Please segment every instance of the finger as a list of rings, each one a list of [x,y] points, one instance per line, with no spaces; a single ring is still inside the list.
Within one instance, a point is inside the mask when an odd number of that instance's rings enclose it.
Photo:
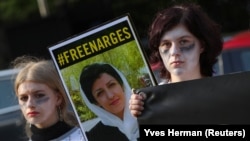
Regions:
[[[133,94],[132,95],[136,94],[135,95],[139,95],[139,96],[132,96],[136,98],[138,98],[144,100],[146,99],[146,94],[144,92],[142,92],[137,89],[132,88],[132,92]],[[139,96],[141,96],[139,97]]]
[[[140,94],[142,95],[136,94],[132,94],[130,99],[133,100],[144,100],[145,96],[146,98],[145,94]]]
[[[144,107],[141,105],[137,105],[139,104],[135,105],[129,105],[129,109],[131,110],[135,110],[140,111],[144,110]]]
[[[141,112],[139,111],[132,110],[131,113],[134,117],[137,117],[141,115]]]
[[[132,88],[132,93],[134,94],[138,94],[139,92],[139,90],[134,88]]]
[[[143,97],[142,98],[142,100],[145,100],[147,98],[145,93],[143,92],[139,92],[139,96]]]
[[[129,104],[132,105],[138,105],[143,106],[144,104],[145,103],[141,100],[131,100]]]

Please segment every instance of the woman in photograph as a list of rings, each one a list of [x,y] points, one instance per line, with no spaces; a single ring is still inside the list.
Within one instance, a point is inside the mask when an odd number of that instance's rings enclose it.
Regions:
[[[137,121],[130,113],[128,106],[128,102],[131,95],[131,89],[126,79],[121,72],[109,64],[101,63],[93,63],[95,64],[88,65],[83,68],[80,77],[81,93],[86,104],[92,112],[96,114],[99,119],[100,117],[100,122],[95,125],[91,130],[86,133],[89,141],[101,141],[105,140],[110,141],[134,141],[139,139],[139,131]]]

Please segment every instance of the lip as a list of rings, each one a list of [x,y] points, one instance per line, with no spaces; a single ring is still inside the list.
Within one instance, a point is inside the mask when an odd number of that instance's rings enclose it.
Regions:
[[[39,114],[39,112],[33,111],[32,112],[28,112],[27,115],[31,117],[33,117]]]
[[[113,100],[110,104],[111,105],[117,105],[119,102],[120,101],[118,97],[117,99]]]
[[[173,65],[178,66],[184,63],[183,61],[174,61],[169,64]]]

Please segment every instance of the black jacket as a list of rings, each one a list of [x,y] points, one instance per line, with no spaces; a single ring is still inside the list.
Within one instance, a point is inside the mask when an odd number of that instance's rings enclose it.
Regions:
[[[97,123],[95,127],[93,127],[90,131],[86,132],[86,133],[88,140],[89,141],[129,141],[129,139],[116,127],[104,125],[102,122],[98,122],[100,123]]]

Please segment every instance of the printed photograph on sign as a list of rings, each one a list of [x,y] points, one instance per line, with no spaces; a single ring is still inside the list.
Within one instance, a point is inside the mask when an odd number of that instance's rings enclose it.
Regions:
[[[55,64],[75,113],[78,119],[79,125],[89,141],[94,140],[111,140],[119,138],[119,140],[139,140],[139,129],[137,121],[130,113],[128,107],[132,88],[141,88],[155,86],[156,82],[153,74],[147,61],[146,55],[139,41],[129,13],[122,16],[102,24],[83,33],[61,42],[55,45],[48,47],[51,56]]]

